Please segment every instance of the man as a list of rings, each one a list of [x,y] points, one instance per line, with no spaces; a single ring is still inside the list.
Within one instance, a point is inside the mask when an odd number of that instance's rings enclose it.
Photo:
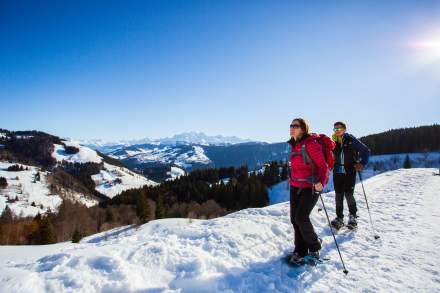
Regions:
[[[336,144],[336,146],[334,150],[335,162],[333,173],[333,179],[335,192],[336,208],[336,213],[337,217],[332,221],[332,226],[337,229],[340,229],[344,224],[343,204],[344,198],[346,199],[349,211],[349,219],[347,223],[347,228],[356,228],[357,226],[356,216],[357,210],[356,202],[354,196],[354,188],[356,180],[356,172],[360,172],[368,162],[370,153],[370,149],[352,135],[346,132],[346,124],[339,121],[334,124],[334,133],[332,137]]]

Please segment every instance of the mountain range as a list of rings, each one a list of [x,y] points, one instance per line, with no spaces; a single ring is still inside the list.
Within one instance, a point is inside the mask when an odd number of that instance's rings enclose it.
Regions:
[[[87,140],[83,139],[77,140],[80,144],[85,145],[102,152],[107,153],[118,149],[135,145],[151,144],[152,145],[173,145],[184,144],[213,145],[228,145],[255,141],[250,139],[244,139],[233,136],[225,136],[221,135],[209,136],[202,132],[190,131],[192,132],[186,132],[174,135],[171,137],[167,137],[156,139],[151,139],[147,137],[139,139],[119,140],[114,141],[99,139],[93,139]]]

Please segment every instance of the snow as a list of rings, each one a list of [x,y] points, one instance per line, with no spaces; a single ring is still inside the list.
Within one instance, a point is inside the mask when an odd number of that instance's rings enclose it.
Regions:
[[[126,149],[122,151],[118,151],[114,153],[108,155],[114,158],[120,160],[129,159],[136,159],[140,163],[158,162],[167,163],[172,163],[174,159],[178,154],[181,148],[177,148],[166,146],[156,146],[152,148],[141,147],[133,149]]]
[[[175,145],[181,143],[192,144],[205,145],[218,145],[235,144],[254,141],[249,139],[242,139],[235,136],[221,136],[223,135],[209,136],[201,132],[184,132],[186,133],[177,134],[172,137],[162,138],[154,141],[160,144]]]
[[[192,146],[193,150],[189,152],[181,154],[176,159],[175,164],[184,168],[193,166],[192,165],[192,163],[196,163],[207,164],[211,163],[211,161],[206,155],[203,148],[199,146]]]
[[[408,153],[396,154],[378,155],[370,156],[369,163],[362,172],[362,176],[363,180],[367,179],[383,172],[402,168],[407,154],[410,158],[412,167],[433,167],[440,168],[440,152],[427,152],[423,153]],[[283,181],[269,188],[269,192],[270,204],[274,204],[290,200],[288,184],[288,181]],[[334,189],[332,177],[334,173],[330,172],[328,182],[324,189],[324,192],[334,191]],[[258,171],[261,173],[264,172],[264,167]],[[355,179],[359,182],[359,176]]]
[[[68,146],[73,146],[79,149],[79,152],[75,154],[67,154],[63,145],[54,144],[54,151],[51,155],[59,162],[65,161],[73,163],[85,163],[90,162],[97,163],[101,163],[103,159],[98,155],[96,151],[91,149],[87,147],[82,146],[76,142],[68,141],[63,142]]]
[[[71,190],[63,189],[63,197],[72,201],[75,202],[85,205],[87,207],[91,207],[96,205],[99,203],[98,200],[92,198],[81,193],[77,192]]]
[[[103,169],[97,174],[90,176],[96,185],[95,190],[108,197],[112,198],[125,190],[136,188],[139,188],[145,185],[156,185],[157,183],[133,172],[125,168],[112,165],[107,163],[103,163]],[[89,162],[98,163],[102,163],[103,159],[97,152],[76,142],[70,141],[63,142],[68,146],[73,146],[79,149],[79,152],[75,154],[66,154],[64,146],[55,144],[55,148],[52,156],[59,162],[65,161],[75,163],[85,163]]]
[[[404,162],[407,155],[409,156],[412,167],[440,167],[440,152],[426,152],[424,153],[407,153],[397,154],[379,155],[371,156],[369,161],[368,168],[375,168],[382,171],[393,170],[403,167]]]
[[[201,132],[187,132],[185,133],[177,134],[171,137],[160,138],[158,139],[151,139],[147,138],[126,140],[107,141],[101,139],[79,140],[81,144],[108,154],[119,149],[121,149],[133,146],[146,144],[162,146],[167,145],[175,146],[180,144],[184,144],[191,145],[189,144],[206,145],[222,145],[235,144],[255,141],[248,139],[243,139],[233,136],[224,136],[220,135],[212,136],[207,135]]]
[[[178,179],[180,177],[185,175],[185,171],[183,169],[173,166],[172,165],[170,172],[167,172],[167,176],[168,174],[169,178],[167,178],[168,181]]]
[[[62,200],[60,196],[51,194],[47,182],[47,172],[42,171],[36,167],[20,164],[24,168],[28,168],[28,170],[14,172],[5,170],[10,166],[15,164],[12,163],[0,162],[0,177],[6,178],[8,185],[5,189],[0,189],[0,214],[8,205],[16,216],[21,216],[25,217],[29,216],[33,217],[39,213],[42,214],[48,211],[56,211]],[[38,171],[40,174],[40,181],[33,180]],[[17,201],[8,203],[8,199],[13,200],[17,197]],[[35,206],[31,205],[35,202]]]
[[[102,194],[106,195],[107,197],[112,198],[120,193],[125,190],[139,188],[145,185],[156,185],[157,183],[133,172],[127,169],[122,167],[118,167],[104,162],[104,169],[100,171],[100,173],[91,176],[96,185],[96,190]],[[121,181],[118,184],[118,178]]]
[[[153,149],[139,148],[138,151],[139,153],[135,155],[139,163],[152,162],[161,162],[168,163],[173,162],[171,158],[175,157],[180,149],[174,149],[170,147],[166,146],[167,147],[158,148],[160,147],[154,147]],[[129,151],[127,151],[127,152],[130,157]]]
[[[209,164],[212,162],[206,155],[203,148],[197,144],[184,149],[177,147],[166,145],[159,145],[151,148],[139,147],[132,149],[127,149],[122,152],[119,151],[109,155],[112,157],[120,160],[131,159],[136,159],[138,163],[144,163],[159,162],[167,164],[174,164],[181,168],[191,168],[193,164]],[[186,149],[190,149],[187,152]]]
[[[32,135],[16,135],[15,138],[18,139],[29,139],[35,137]]]
[[[319,267],[289,268],[279,259],[293,249],[293,231],[289,218],[289,204],[285,202],[262,208],[246,209],[223,217],[210,220],[166,219],[152,221],[139,227],[129,226],[115,229],[85,238],[79,244],[65,243],[42,246],[0,246],[0,292],[239,292],[434,292],[440,290],[440,224],[440,202],[437,197],[440,187],[440,176],[432,176],[438,169],[400,169],[375,176],[364,181],[377,233],[381,234],[381,239],[374,241],[360,187],[356,186],[355,192],[360,212],[358,232],[352,233],[341,233],[336,236],[349,272],[346,277],[342,272],[338,256],[324,213],[315,209],[312,213],[312,220],[319,235],[323,240],[322,255],[331,260]],[[334,192],[323,195],[329,214],[334,217]]]

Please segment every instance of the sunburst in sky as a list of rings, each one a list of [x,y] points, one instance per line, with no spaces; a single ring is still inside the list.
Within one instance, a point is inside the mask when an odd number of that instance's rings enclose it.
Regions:
[[[436,63],[434,64],[440,64],[440,29],[427,33],[409,43],[410,48],[412,49],[418,61],[425,65]]]

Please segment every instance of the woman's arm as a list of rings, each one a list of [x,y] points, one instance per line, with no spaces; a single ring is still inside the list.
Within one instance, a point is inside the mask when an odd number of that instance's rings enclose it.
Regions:
[[[317,180],[314,181],[319,182],[324,186],[327,183],[329,174],[328,167],[326,162],[324,156],[321,145],[316,141],[311,141],[310,143],[306,145],[306,150],[308,153],[313,163],[313,167],[312,167]]]

